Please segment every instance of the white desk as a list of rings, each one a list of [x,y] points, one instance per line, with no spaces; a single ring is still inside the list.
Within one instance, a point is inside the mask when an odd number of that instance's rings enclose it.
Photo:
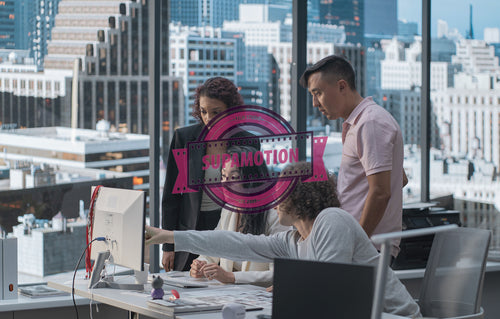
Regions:
[[[19,319],[44,318],[61,319],[74,318],[75,312],[71,295],[65,296],[58,296],[35,298],[30,298],[19,294],[17,299],[5,300],[0,300],[0,319],[10,319],[14,318]],[[99,307],[99,313],[94,315],[94,319],[112,319],[123,318],[128,314],[124,310],[114,308],[102,303]],[[75,300],[81,318],[89,318],[89,299],[77,296],[75,296]]]
[[[73,307],[73,304],[71,296],[56,296],[50,297],[32,298],[19,294],[17,299],[4,300],[0,300],[0,312],[16,311],[35,310],[50,308],[69,307]],[[75,301],[77,305],[88,305],[89,300],[78,296],[75,296]]]
[[[150,292],[151,288],[150,284],[147,284],[144,292],[106,288],[88,289],[88,280],[83,279],[83,273],[78,273],[75,282],[75,294],[85,298],[91,299],[97,302],[102,303],[131,312],[140,314],[144,316],[161,319],[168,319],[173,317],[161,312],[148,307],[147,300],[151,299]],[[48,282],[48,286],[71,293],[72,277],[67,274],[60,274],[52,277]],[[211,289],[209,288],[180,288],[171,286],[171,289],[176,289],[181,296],[185,293],[200,290]],[[265,309],[257,311],[249,311],[246,318],[256,318],[258,314],[270,314],[272,309]],[[205,312],[201,318],[214,318],[214,316],[220,316],[220,311],[218,312]],[[192,319],[197,318],[195,313],[194,316],[185,314],[187,315],[177,316],[176,318]],[[264,288],[255,286],[248,286],[248,290],[264,290]]]
[[[149,293],[124,290],[106,288],[88,289],[89,280],[84,279],[84,275],[83,272],[79,271],[76,276],[75,283],[75,294],[79,296],[112,306],[117,308],[155,318],[171,318],[160,312],[153,310],[148,307],[146,302],[150,297]],[[72,277],[67,274],[60,274],[52,277],[48,282],[48,286],[71,293],[72,287]]]
[[[92,291],[88,289],[88,280],[83,279],[82,275],[78,275],[75,284],[75,293],[80,296],[102,303],[131,312],[137,313],[144,316],[161,319],[169,319],[173,317],[159,311],[152,309],[147,306],[147,300],[151,298],[149,294],[150,289],[150,285],[148,284],[145,292],[140,292],[103,288],[93,289]],[[71,292],[71,281],[72,277],[66,274],[54,276],[48,281],[48,286],[65,291]],[[203,312],[178,315],[176,319],[205,319],[222,318],[220,311],[216,312]],[[265,308],[262,310],[246,312],[246,319],[256,319],[258,314],[271,314],[271,308]],[[178,290],[182,298],[183,293],[191,292],[197,290],[211,288],[193,288],[185,289],[173,287],[171,288]],[[395,316],[387,314],[383,314],[383,319],[399,319],[404,317]],[[262,290],[265,288],[254,286],[248,286],[249,289]]]

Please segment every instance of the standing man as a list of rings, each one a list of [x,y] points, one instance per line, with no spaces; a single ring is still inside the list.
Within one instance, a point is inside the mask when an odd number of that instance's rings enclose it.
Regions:
[[[375,234],[397,231],[402,231],[402,193],[403,181],[406,177],[403,170],[403,142],[400,127],[391,114],[373,101],[371,97],[364,98],[357,92],[355,84],[355,73],[350,63],[342,57],[333,55],[322,59],[304,72],[300,79],[300,84],[311,93],[313,100],[313,106],[318,108],[329,120],[344,118],[342,134],[343,149],[342,158],[338,178],[338,190],[341,207],[356,218],[369,237]],[[399,252],[399,240],[392,241],[391,254],[395,258]]]

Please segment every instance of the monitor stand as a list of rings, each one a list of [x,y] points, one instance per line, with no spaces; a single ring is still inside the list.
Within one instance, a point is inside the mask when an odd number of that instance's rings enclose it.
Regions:
[[[105,261],[109,259],[110,255],[109,250],[104,252],[99,252],[96,260],[94,264],[89,283],[88,287],[89,289],[96,288],[108,288],[128,290],[144,290],[144,284],[139,284],[135,282],[135,276],[130,276],[130,282],[115,282],[113,276],[108,276],[102,275],[103,271],[105,267]]]

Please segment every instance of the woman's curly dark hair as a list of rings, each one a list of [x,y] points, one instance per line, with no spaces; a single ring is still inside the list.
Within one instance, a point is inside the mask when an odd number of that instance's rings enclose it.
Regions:
[[[307,182],[305,183],[299,178],[295,187],[288,197],[283,200],[279,205],[281,210],[296,216],[301,220],[314,220],[320,212],[326,208],[331,207],[340,207],[340,203],[337,194],[337,188],[335,179],[332,173],[328,173],[328,180],[313,182]],[[306,170],[311,169],[311,163],[300,162],[287,165],[282,173],[294,171]]]
[[[244,103],[243,99],[234,83],[226,78],[220,77],[213,77],[206,80],[203,84],[196,88],[195,92],[193,109],[192,116],[198,120],[198,121],[202,122],[200,104],[200,100],[201,96],[216,99],[223,102],[228,108],[243,105]]]

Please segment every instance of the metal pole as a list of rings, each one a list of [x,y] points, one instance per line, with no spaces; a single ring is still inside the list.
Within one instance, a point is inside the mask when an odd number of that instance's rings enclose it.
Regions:
[[[306,108],[307,98],[307,91],[299,85],[299,78],[306,69],[307,39],[307,1],[299,0],[293,0],[292,13],[293,20],[292,29],[292,48],[291,89],[292,93],[291,104],[291,126],[298,132],[305,132],[306,128],[307,112]],[[306,146],[304,140],[303,143],[298,145],[299,153],[299,157],[302,161],[306,159]],[[282,72],[287,72],[287,70],[282,70]]]
[[[430,116],[431,112],[430,97],[430,73],[431,51],[431,0],[422,0],[422,57],[421,61],[422,65],[421,107],[421,179],[421,202],[428,202],[430,199],[429,191],[430,181],[430,155],[431,123]]]
[[[372,309],[371,319],[380,319],[382,314],[384,302],[386,281],[387,279],[388,266],[390,255],[390,240],[387,240],[382,244],[377,269],[374,297]]]
[[[160,155],[160,76],[161,69],[160,56],[161,43],[160,42],[161,20],[161,0],[148,0],[149,33],[148,54],[148,69],[149,73],[148,100],[148,118],[150,142],[149,163],[150,176],[149,177],[149,208],[150,226],[159,227],[159,171],[160,167],[159,163]],[[160,270],[159,265],[159,252],[156,246],[151,246],[150,253],[150,271],[157,274]],[[163,5],[168,5],[167,0]]]

